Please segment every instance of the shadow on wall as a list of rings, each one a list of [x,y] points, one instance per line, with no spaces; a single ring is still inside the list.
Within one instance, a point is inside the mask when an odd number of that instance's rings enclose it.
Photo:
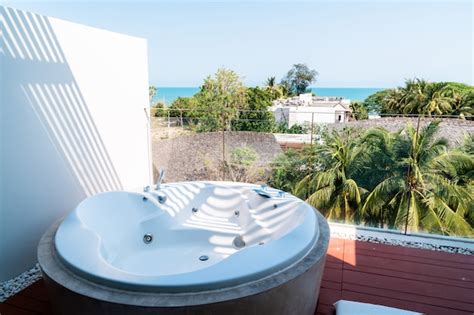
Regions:
[[[86,195],[93,194],[102,191],[121,189],[122,185],[92,118],[79,88],[68,65],[57,39],[47,18],[39,15],[7,8],[2,8],[3,24],[2,30],[4,51],[7,63],[11,62],[20,68],[26,67],[35,72],[34,76],[29,76],[27,82],[21,82],[20,88],[59,152],[61,153]],[[44,76],[51,80],[44,82]]]
[[[0,53],[3,79],[1,83],[1,153],[0,244],[0,283],[31,267],[36,258],[36,245],[41,235],[52,222],[62,216],[84,198],[98,192],[122,189],[122,184],[92,117],[84,98],[47,17],[0,6],[2,41]]]

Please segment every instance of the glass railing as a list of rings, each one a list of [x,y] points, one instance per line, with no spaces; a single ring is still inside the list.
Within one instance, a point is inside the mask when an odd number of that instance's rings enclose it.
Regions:
[[[195,110],[152,108],[151,133],[154,169],[167,168],[167,181],[218,180],[266,184],[293,194],[313,205],[331,221],[400,231],[405,234],[419,232],[472,238],[474,223],[474,146],[473,141],[474,121],[455,116],[377,115],[372,119],[354,120],[348,112],[306,111],[301,107],[295,112],[244,111],[226,112],[200,112]]]

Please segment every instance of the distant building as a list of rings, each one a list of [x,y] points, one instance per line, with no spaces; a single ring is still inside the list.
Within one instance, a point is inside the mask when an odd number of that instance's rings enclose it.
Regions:
[[[350,100],[342,97],[320,97],[307,93],[295,97],[284,99],[280,99],[273,101],[273,105],[270,109],[274,114],[276,121],[280,123],[287,123],[289,128],[290,127],[295,124],[313,123],[340,123],[347,122],[351,116],[352,111],[350,108]]]

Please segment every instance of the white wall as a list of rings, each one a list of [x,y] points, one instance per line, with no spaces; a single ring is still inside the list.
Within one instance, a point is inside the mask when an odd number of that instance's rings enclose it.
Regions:
[[[0,226],[0,283],[30,268],[36,262],[36,245],[41,235],[51,223],[73,209],[78,202],[90,195],[103,191],[133,188],[146,185],[150,181],[151,163],[149,159],[148,122],[145,109],[148,110],[148,84],[146,40],[110,32],[8,8],[0,7],[2,16],[2,37],[0,90],[1,94]]]
[[[345,110],[341,105],[337,105],[333,107],[304,106],[288,106],[274,107],[271,109],[274,113],[274,116],[277,122],[288,122],[289,128],[295,124],[311,124],[312,120],[315,124],[326,123],[338,123],[338,115],[341,115],[341,122],[347,121],[347,115],[345,114]]]

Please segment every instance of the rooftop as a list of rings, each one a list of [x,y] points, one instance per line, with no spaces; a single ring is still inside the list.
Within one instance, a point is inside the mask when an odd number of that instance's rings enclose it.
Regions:
[[[305,93],[307,94],[302,94],[289,98],[280,99],[273,101],[273,106],[281,107],[282,106],[294,106],[317,107],[334,107],[338,105],[342,106],[345,110],[350,110],[350,100],[342,97],[332,96],[325,97],[323,96],[314,96],[310,93]]]

